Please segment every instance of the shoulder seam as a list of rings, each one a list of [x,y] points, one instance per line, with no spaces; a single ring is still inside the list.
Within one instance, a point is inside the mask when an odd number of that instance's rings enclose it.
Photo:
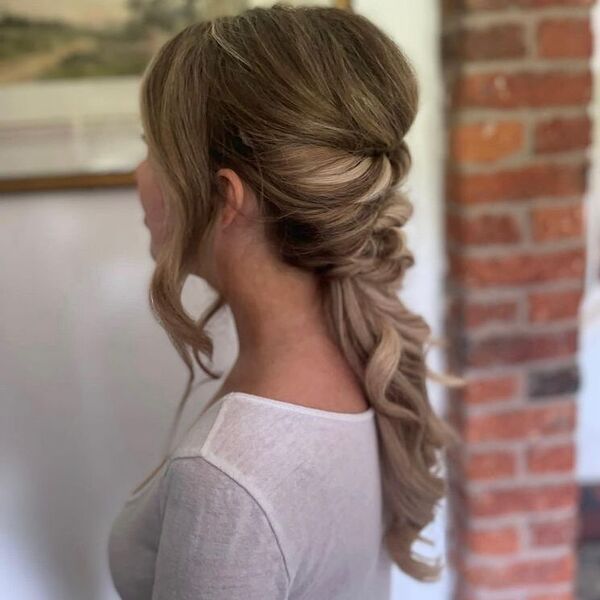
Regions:
[[[286,574],[288,585],[289,586],[291,582],[291,579],[287,562],[282,546],[269,517],[263,506],[248,489],[248,488],[234,478],[228,473],[204,455],[195,455],[193,456],[177,456],[170,459],[169,464],[170,464],[177,460],[200,459],[209,464],[223,474],[236,485],[236,486],[245,491],[252,501],[260,510],[264,516],[274,538],[282,560]]]
[[[204,449],[215,434],[218,427],[223,418],[225,403],[224,399],[220,398],[199,415],[186,432],[181,439],[171,455],[170,460],[177,458],[183,458],[199,456],[203,456]],[[200,446],[192,447],[188,447],[184,444],[186,437],[194,427],[196,423],[210,411],[210,410],[217,406],[217,411],[215,417]],[[186,451],[188,454],[178,454]],[[193,454],[188,453],[193,452]]]

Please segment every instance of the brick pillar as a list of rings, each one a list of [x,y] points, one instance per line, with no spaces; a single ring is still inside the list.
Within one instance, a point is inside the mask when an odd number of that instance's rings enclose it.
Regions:
[[[578,311],[584,286],[585,252],[583,200],[589,173],[591,70],[590,0],[443,0],[442,49],[446,95],[447,154],[446,225],[448,259],[446,333],[449,342],[448,367],[465,377],[469,385],[448,395],[448,415],[463,437],[463,446],[449,457],[450,562],[456,573],[454,595],[455,600],[573,600],[575,587],[578,487],[575,478],[576,399],[578,388]]]

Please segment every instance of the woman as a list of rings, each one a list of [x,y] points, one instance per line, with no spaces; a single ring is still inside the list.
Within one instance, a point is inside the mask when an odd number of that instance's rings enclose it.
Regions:
[[[167,42],[149,66],[142,83],[141,110],[148,155],[137,169],[137,182],[156,266],[150,286],[150,306],[190,371],[188,386],[178,409],[170,440],[194,378],[194,359],[212,378],[219,378],[200,358],[200,353],[212,358],[214,344],[204,328],[221,307],[229,306],[238,333],[239,355],[219,390],[161,465],[133,492],[112,527],[109,544],[110,567],[116,588],[124,599],[334,599],[380,600],[388,597],[392,562],[420,581],[436,579],[441,568],[410,551],[445,491],[436,453],[457,439],[453,429],[434,413],[427,399],[426,375],[451,386],[463,380],[431,373],[424,361],[431,330],[420,316],[410,312],[396,296],[405,270],[414,263],[402,230],[413,209],[398,188],[412,162],[404,137],[414,120],[419,95],[413,68],[398,47],[366,18],[340,9],[280,4],[189,26]],[[218,295],[198,321],[186,314],[179,296],[190,273],[205,279]]]

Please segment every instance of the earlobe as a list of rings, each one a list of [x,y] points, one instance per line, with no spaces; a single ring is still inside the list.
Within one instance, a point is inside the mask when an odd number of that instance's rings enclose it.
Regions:
[[[242,208],[244,201],[244,189],[241,180],[233,170],[229,169],[221,169],[217,172],[219,193],[223,202],[223,225],[226,226],[234,219],[237,213],[242,213]]]

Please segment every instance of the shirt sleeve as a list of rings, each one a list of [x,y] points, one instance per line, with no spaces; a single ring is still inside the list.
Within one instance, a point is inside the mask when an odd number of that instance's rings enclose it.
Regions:
[[[162,503],[162,524],[157,555],[152,600],[284,600],[288,598],[289,579],[284,557],[270,523],[261,507],[248,491],[220,469],[202,457],[172,458],[165,475]]]

